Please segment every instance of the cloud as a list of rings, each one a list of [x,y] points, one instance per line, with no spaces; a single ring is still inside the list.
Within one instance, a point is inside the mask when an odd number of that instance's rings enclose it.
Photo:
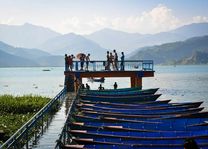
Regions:
[[[63,20],[62,24],[63,26],[61,27],[63,31],[68,29],[68,30],[83,34],[89,33],[104,28],[110,28],[124,31],[129,32],[150,33],[156,33],[158,32],[170,30],[175,28],[180,25],[181,25],[181,21],[175,16],[173,15],[172,10],[166,7],[165,5],[160,4],[157,6],[149,11],[145,11],[140,14],[131,16],[121,17],[112,17],[96,16],[84,18],[78,17],[74,17],[68,18]]]
[[[192,19],[192,23],[197,23],[208,22],[208,17],[204,16],[194,16]]]
[[[125,16],[119,15],[121,16],[116,16],[113,14],[110,16],[102,16],[94,14],[79,15],[78,14],[74,15],[71,14],[67,15],[63,15],[57,14],[52,17],[40,17],[20,18],[17,17],[13,18],[4,18],[0,19],[0,23],[3,24],[17,25],[26,23],[26,22],[42,26],[49,27],[56,31],[63,33],[67,33],[72,32],[79,34],[88,34],[104,28],[109,28],[122,31],[134,33],[152,34],[171,30],[183,25],[186,25],[192,23],[208,22],[208,17],[204,16],[195,16],[190,18],[186,18],[186,20],[181,20],[174,15],[174,11],[170,8],[163,4],[160,4],[155,7],[149,10],[144,11],[137,14]]]
[[[13,25],[17,24],[15,23],[15,19],[11,17],[11,18],[6,19],[2,19],[0,20],[0,24],[4,24]]]

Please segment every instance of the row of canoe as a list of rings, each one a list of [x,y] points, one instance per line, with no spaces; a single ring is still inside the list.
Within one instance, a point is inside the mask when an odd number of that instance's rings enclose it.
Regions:
[[[123,149],[152,148],[156,149],[167,148],[183,148],[184,140],[189,139],[194,139],[201,148],[208,148],[208,112],[202,111],[204,107],[200,107],[203,102],[193,102],[173,103],[169,100],[157,100],[161,94],[156,94],[158,88],[142,90],[138,88],[124,88],[126,89],[108,90],[101,91],[93,90],[88,91],[84,90],[79,93],[79,99],[74,103],[72,111],[69,116],[70,116],[67,132],[69,137],[67,144],[63,145],[62,148],[79,149]]]

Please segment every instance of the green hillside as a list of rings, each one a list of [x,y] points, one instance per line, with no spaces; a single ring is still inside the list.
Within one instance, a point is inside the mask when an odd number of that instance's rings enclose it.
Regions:
[[[152,59],[157,64],[166,64],[175,62],[180,60],[184,58],[190,57],[192,56],[194,52],[198,51],[203,52],[208,52],[208,36],[205,36],[201,37],[197,37],[191,38],[187,40],[182,42],[178,42],[168,43],[160,45],[148,47],[140,48],[134,51],[129,58],[130,59]]]

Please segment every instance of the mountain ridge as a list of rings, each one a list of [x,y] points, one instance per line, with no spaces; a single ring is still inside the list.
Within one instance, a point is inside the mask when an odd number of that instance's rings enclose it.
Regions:
[[[155,34],[146,34],[132,33],[128,33],[121,31],[109,29],[104,29],[85,36],[85,37],[94,41],[101,45],[103,47],[107,47],[111,49],[115,49],[122,50],[129,53],[135,49],[146,46],[159,45],[165,43],[179,41],[183,41],[189,38],[196,36],[201,36],[208,35],[208,23],[194,23],[188,25],[182,26],[176,29],[166,32],[162,32]],[[194,32],[191,32],[193,28]]]
[[[175,62],[186,57],[190,57],[195,51],[199,51],[204,52],[208,51],[208,36],[204,36],[200,37],[195,37],[188,39],[184,41],[175,42],[169,43],[153,46],[146,47],[140,48],[134,51],[128,59],[150,59],[154,60],[154,63],[157,64],[162,64],[166,63],[166,64]]]

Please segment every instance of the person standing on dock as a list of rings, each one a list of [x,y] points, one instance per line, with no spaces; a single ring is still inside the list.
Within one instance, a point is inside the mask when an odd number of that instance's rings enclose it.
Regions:
[[[109,51],[107,51],[107,62],[105,68],[105,70],[110,70],[110,58]]]
[[[110,51],[109,62],[109,70],[111,70],[110,67],[112,63],[113,71],[115,69],[114,62],[113,64],[114,58],[114,57]]]
[[[68,71],[69,69],[68,57],[66,53],[65,55],[65,71]]]
[[[115,49],[113,50],[114,54],[114,64],[115,70],[118,70],[118,56],[116,50]]]
[[[118,86],[116,81],[114,84],[114,89],[117,89]]]
[[[125,56],[124,58],[124,52],[121,52],[122,56],[121,57],[120,70],[122,71],[126,70],[124,68],[124,60]]]
[[[86,66],[85,70],[88,71],[90,71],[88,69],[90,58],[90,54],[87,54],[86,59]]]
[[[104,90],[104,86],[103,88],[101,83],[100,86],[99,85],[98,90]]]
[[[69,54],[68,58],[68,62],[70,70],[71,72],[72,70],[72,64],[73,66],[72,58]]]
[[[90,90],[90,85],[89,87],[88,83],[86,83],[86,89],[89,90]]]
[[[80,57],[80,61],[81,69],[79,70],[83,70],[85,58],[85,55],[83,55]]]

